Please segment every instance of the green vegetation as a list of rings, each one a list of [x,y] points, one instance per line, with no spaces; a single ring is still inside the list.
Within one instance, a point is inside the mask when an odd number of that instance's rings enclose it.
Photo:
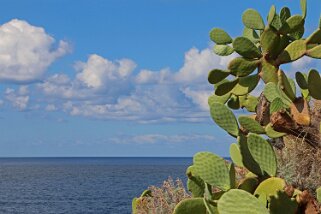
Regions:
[[[232,59],[226,70],[214,69],[209,73],[208,79],[209,83],[214,85],[214,93],[208,98],[211,115],[215,123],[233,137],[236,143],[232,144],[230,148],[231,163],[210,152],[201,152],[194,155],[193,164],[187,169],[188,183],[188,188],[193,197],[180,201],[174,209],[174,214],[193,214],[197,213],[222,214],[306,213],[320,213],[320,194],[321,145],[320,134],[321,108],[317,106],[321,99],[321,78],[319,72],[313,69],[307,75],[297,71],[294,80],[280,67],[284,64],[293,62],[305,56],[314,58],[321,59],[321,26],[307,38],[303,38],[305,20],[307,12],[307,0],[301,0],[302,15],[291,15],[290,9],[286,7],[282,8],[278,14],[274,5],[270,9],[266,24],[258,12],[253,9],[246,10],[243,14],[242,20],[245,27],[242,36],[233,39],[222,29],[214,28],[210,34],[211,40],[216,43],[213,51],[220,56],[226,56],[235,52],[240,56]],[[248,110],[249,114],[239,116],[237,120],[233,111],[242,108]],[[256,89],[261,92],[259,97],[255,97],[251,92]],[[308,156],[312,157],[313,161],[306,162]],[[265,87],[257,87],[260,81]]]

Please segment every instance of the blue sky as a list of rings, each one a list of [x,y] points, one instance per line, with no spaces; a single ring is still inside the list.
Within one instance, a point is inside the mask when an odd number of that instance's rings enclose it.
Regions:
[[[198,0],[107,0],[82,0],[74,1],[52,0],[45,1],[39,0],[20,1],[14,0],[3,0],[1,5],[0,28],[0,124],[1,133],[0,146],[0,156],[191,156],[196,152],[205,150],[214,152],[224,156],[228,155],[229,144],[235,141],[211,121],[206,103],[207,97],[212,88],[207,82],[207,72],[213,68],[224,68],[229,59],[217,57],[212,52],[208,33],[212,27],[221,27],[234,37],[240,35],[242,28],[241,15],[246,8],[256,8],[265,18],[271,5],[275,4],[278,9],[287,4],[296,13],[300,13],[299,1],[281,0],[258,1],[248,0],[239,1],[231,0],[220,1]],[[309,6],[306,32],[310,33],[318,26],[321,9],[319,0],[308,0]],[[309,62],[301,62],[291,69],[304,69]]]

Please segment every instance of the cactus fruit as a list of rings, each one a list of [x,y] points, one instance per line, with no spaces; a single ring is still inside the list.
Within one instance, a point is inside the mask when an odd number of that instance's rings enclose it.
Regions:
[[[210,71],[208,75],[208,82],[211,84],[216,84],[220,82],[224,79],[229,75],[230,75],[230,72],[229,71],[225,71],[220,69],[214,69]]]
[[[224,159],[212,153],[208,152],[199,152],[194,156],[193,160],[193,164],[195,168],[197,176],[198,175],[205,182],[222,190],[226,190],[230,189],[230,183],[229,170]]]
[[[265,27],[264,22],[261,16],[256,10],[252,9],[248,9],[243,13],[242,18],[243,24],[248,28],[256,30],[264,30]]]
[[[240,96],[246,95],[253,91],[256,87],[258,85],[259,79],[259,75],[255,74],[253,75],[252,75],[244,77],[240,77],[238,82],[232,90],[231,92],[235,95]]]
[[[222,128],[226,131],[233,136],[238,136],[239,129],[238,126],[236,119],[232,111],[225,106],[224,104],[213,102],[210,106],[211,115],[216,124]]]
[[[296,213],[298,208],[298,205],[294,198],[289,198],[289,196],[283,191],[278,191],[276,194],[271,196],[269,209],[271,214],[283,214],[286,209],[287,214],[288,213]]]
[[[217,207],[218,207],[218,212],[221,214],[269,214],[268,210],[267,210],[263,204],[259,203],[257,198],[249,193],[243,190],[237,189],[232,189],[226,193],[219,199]]]
[[[220,56],[227,56],[231,55],[234,51],[234,50],[231,46],[227,45],[214,45],[213,49],[214,53]]]
[[[240,189],[241,189],[250,193],[253,194],[259,183],[259,180],[255,177],[247,177],[240,181],[240,182],[237,188]]]
[[[311,49],[307,50],[306,55],[313,58],[320,59],[321,59],[321,45],[319,45]]]
[[[230,146],[229,152],[230,150],[230,156],[234,164],[235,164],[240,167],[244,167],[242,160],[242,157],[239,146],[237,144],[233,143]]]
[[[270,122],[265,128],[266,135],[271,138],[277,138],[282,137],[286,135],[286,133],[278,132],[274,130],[272,125]]]
[[[206,208],[203,201],[203,198],[187,198],[189,199],[185,199],[178,203],[175,208],[173,214],[193,214],[197,213],[202,214],[206,214]]]
[[[248,148],[251,154],[254,159],[259,165],[261,170],[261,174],[265,175],[266,174],[270,176],[275,176],[277,168],[276,156],[272,147],[265,139],[258,135],[251,132],[248,136]]]
[[[270,200],[270,196],[275,195],[278,191],[283,190],[286,184],[284,180],[280,178],[274,177],[272,177],[265,180],[259,184],[254,193],[254,195],[258,197],[258,198],[264,205],[268,205],[268,203]]]
[[[289,44],[279,56],[278,55],[277,62],[278,64],[282,64],[291,62],[295,61],[303,56],[306,52],[306,45],[305,40],[295,40],[295,41]],[[312,51],[311,49],[310,51]]]
[[[213,28],[215,29],[212,29],[210,33],[210,37],[212,41],[219,45],[224,45],[232,43],[233,40],[232,39],[224,30],[217,28]]]
[[[259,58],[262,56],[260,51],[255,45],[252,41],[244,37],[237,37],[233,42],[233,47],[236,52],[242,56],[246,58],[252,59]]]
[[[308,89],[311,96],[315,99],[321,100],[321,79],[319,74],[317,70],[312,69],[309,73],[308,78]]]
[[[239,57],[234,59],[229,63],[228,68],[231,72],[234,75],[240,77],[246,76],[250,74],[257,68],[259,64],[259,60],[252,60],[241,57]]]
[[[265,132],[264,128],[260,125],[260,123],[253,119],[247,116],[240,116],[238,119],[240,126],[245,129],[251,132],[259,134],[264,134]]]

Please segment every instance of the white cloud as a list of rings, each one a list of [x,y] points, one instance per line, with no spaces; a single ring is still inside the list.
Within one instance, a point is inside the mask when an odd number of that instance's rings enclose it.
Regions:
[[[56,111],[57,109],[57,107],[53,104],[48,104],[45,109],[47,111]]]
[[[23,83],[35,81],[41,79],[48,66],[52,64],[57,58],[62,56],[70,50],[69,45],[64,41],[59,41],[58,47],[54,50],[53,46],[55,42],[54,38],[47,34],[43,28],[30,25],[30,24],[25,21],[14,19],[0,26],[0,81],[19,83]]]
[[[5,97],[12,105],[14,107],[21,111],[25,110],[27,108],[29,101],[30,98],[28,94],[28,87],[26,86],[21,86],[16,92],[16,90],[11,88],[7,88],[5,91]]]

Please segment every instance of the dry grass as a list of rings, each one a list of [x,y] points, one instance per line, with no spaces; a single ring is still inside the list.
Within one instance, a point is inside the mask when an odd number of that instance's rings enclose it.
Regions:
[[[190,194],[186,191],[182,182],[179,178],[174,182],[172,178],[167,179],[169,180],[164,181],[162,186],[160,187],[153,186],[149,187],[152,197],[145,197],[141,198],[141,202],[137,204],[137,214],[167,214],[172,213],[176,205],[182,200],[186,198],[191,198]]]

